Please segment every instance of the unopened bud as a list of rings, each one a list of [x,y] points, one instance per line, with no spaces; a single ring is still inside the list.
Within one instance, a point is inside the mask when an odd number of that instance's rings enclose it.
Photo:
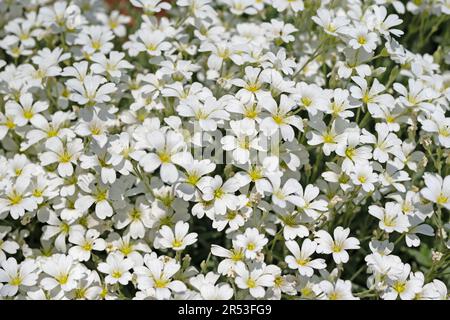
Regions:
[[[233,169],[233,165],[229,164],[227,164],[224,169],[224,173],[227,178],[233,177],[235,173]]]
[[[426,156],[424,156],[419,162],[418,164],[420,168],[425,168],[427,166],[428,162],[428,160]]]
[[[256,192],[252,192],[250,195],[249,199],[251,203],[256,204],[257,204],[261,201],[262,197],[262,195],[260,193]]]
[[[442,254],[441,252],[432,250],[432,259],[433,263],[436,263],[440,261],[443,256],[443,252]]]
[[[424,147],[428,147],[432,145],[433,142],[430,136],[424,136],[422,140],[422,145],[423,143]]]
[[[340,195],[336,195],[330,200],[329,205],[329,207],[333,207],[337,204],[343,201],[342,197],[338,196]]]

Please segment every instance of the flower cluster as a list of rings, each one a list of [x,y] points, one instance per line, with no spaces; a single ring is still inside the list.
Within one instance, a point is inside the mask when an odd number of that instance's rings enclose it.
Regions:
[[[449,224],[450,197],[450,51],[450,1],[331,0],[129,0],[121,12],[99,0],[15,0],[0,3],[0,299],[448,299],[450,251]]]

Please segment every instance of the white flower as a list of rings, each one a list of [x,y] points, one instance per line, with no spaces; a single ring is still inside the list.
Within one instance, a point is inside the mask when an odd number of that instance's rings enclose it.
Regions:
[[[229,300],[233,297],[234,292],[230,285],[226,283],[225,283],[217,285],[207,284],[206,284],[201,287],[200,292],[202,296],[203,299],[208,300]]]
[[[348,19],[342,16],[333,17],[331,11],[326,9],[321,8],[316,11],[317,16],[313,16],[311,19],[317,24],[323,27],[325,32],[331,35],[336,35],[341,32],[342,32],[346,25],[348,25],[349,21]]]
[[[131,4],[136,7],[141,8],[146,12],[159,12],[162,10],[168,10],[172,7],[169,3],[159,0],[130,0]]]
[[[152,224],[150,216],[151,214],[151,208],[147,205],[141,202],[136,206],[131,206],[118,212],[113,218],[117,229],[123,229],[128,226],[126,233],[129,233],[132,239],[144,238],[146,230],[146,228],[151,228]]]
[[[202,191],[202,196],[205,201],[213,201],[214,210],[216,214],[221,215],[225,214],[227,208],[231,209],[235,208],[236,201],[236,197],[234,194],[239,188],[238,180],[234,179],[229,179],[224,182],[221,177],[217,175],[213,178],[208,176],[201,179],[198,184],[198,188]]]
[[[409,264],[404,264],[402,268],[401,273],[393,279],[389,281],[389,286],[385,293],[382,295],[383,299],[388,300],[394,300],[398,297],[403,300],[412,300],[415,296],[418,293],[422,290],[421,281],[413,276],[412,278],[411,268]],[[408,277],[410,278],[408,281]]]
[[[70,234],[68,241],[76,245],[71,247],[68,252],[70,256],[77,260],[82,261],[87,261],[90,259],[92,250],[98,251],[102,251],[106,249],[106,244],[105,239],[99,238],[100,234],[96,229],[90,229],[85,232],[74,232]]]
[[[245,248],[237,245],[236,240],[233,243],[233,248],[229,250],[214,244],[211,247],[211,253],[216,256],[226,258],[220,262],[217,268],[218,272],[224,275],[231,274],[238,268],[245,268],[244,260],[245,258]]]
[[[83,32],[79,33],[74,43],[82,46],[82,50],[86,52],[86,54],[92,54],[98,51],[102,53],[107,53],[113,48],[113,44],[110,42],[114,37],[113,33],[107,28],[102,26],[87,26],[83,28]]]
[[[71,79],[67,81],[67,86],[74,92],[70,94],[70,99],[76,102],[81,105],[86,105],[93,106],[101,103],[110,102],[111,100],[110,94],[116,91],[116,85],[113,83],[106,83],[106,79],[101,76],[97,75],[87,75],[81,80],[75,79]]]
[[[236,269],[237,276],[235,282],[238,287],[242,289],[248,289],[252,297],[257,298],[263,298],[265,294],[264,287],[273,287],[274,277],[272,274],[265,272],[266,267],[256,267],[250,270],[245,266],[240,265]]]
[[[397,203],[391,202],[387,202],[384,208],[375,205],[369,206],[369,214],[379,219],[379,225],[380,229],[390,233],[394,231],[402,233],[408,230],[409,224],[407,216],[402,213],[401,206]]]
[[[272,186],[269,191],[272,195],[272,200],[278,207],[285,208],[288,202],[301,207],[305,202],[297,193],[302,192],[302,188],[298,181],[292,178],[286,181],[282,188],[281,185],[281,177],[277,174],[272,174],[268,176]]]
[[[98,184],[100,185],[90,185],[85,187],[85,191],[91,192],[93,194],[86,195],[82,195],[76,200],[74,204],[74,208],[84,213],[87,212],[92,205],[95,204],[95,213],[98,218],[103,220],[113,215],[113,209],[109,200],[110,194],[110,189],[105,185]]]
[[[160,166],[160,173],[163,181],[172,183],[176,181],[178,177],[178,171],[175,165],[183,162],[186,156],[184,152],[182,151],[184,147],[184,141],[182,136],[176,132],[170,131],[164,134],[159,131],[154,131],[146,135],[146,140],[150,148],[155,149],[155,153],[148,153],[139,159],[139,163],[146,172],[152,172]]]
[[[74,170],[72,164],[76,164],[78,159],[82,153],[83,145],[81,139],[75,139],[65,144],[59,139],[53,139],[47,143],[46,142],[46,147],[49,151],[42,153],[40,157],[41,163],[44,166],[46,166],[57,162],[58,164],[57,170],[61,177],[72,176]]]
[[[354,297],[351,291],[351,282],[348,280],[344,280],[338,279],[334,284],[327,280],[324,280],[319,283],[320,290],[322,291],[323,295],[322,299],[329,300],[358,300],[358,298]]]
[[[316,238],[315,241],[318,245],[316,251],[319,253],[332,254],[334,261],[338,264],[347,263],[349,259],[349,256],[346,250],[353,249],[360,249],[359,240],[353,237],[348,237],[350,230],[349,228],[344,229],[343,227],[339,226],[333,231],[333,239],[329,233],[324,230],[320,230],[315,234]]]
[[[386,7],[382,6],[374,6],[370,9],[372,9],[374,13],[374,21],[375,27],[379,32],[385,36],[389,36],[390,32],[391,33],[396,36],[400,36],[404,34],[403,30],[395,29],[391,28],[401,24],[404,20],[399,19],[398,15],[394,14],[387,15],[387,11]]]
[[[36,124],[46,120],[44,118],[40,113],[48,108],[48,103],[43,101],[37,101],[33,103],[33,97],[31,93],[26,93],[20,97],[20,104],[14,101],[8,100],[5,106],[5,111],[6,115],[14,118],[14,123],[18,126],[25,126],[27,123]]]
[[[422,219],[416,216],[411,216],[413,217],[409,217],[409,226],[407,234],[405,238],[407,246],[410,247],[417,247],[420,245],[421,241],[418,235],[419,234],[430,236],[435,236],[434,231],[432,227],[430,225],[422,223],[423,221]]]
[[[323,153],[328,156],[331,152],[335,151],[337,147],[346,137],[343,131],[345,127],[344,123],[338,119],[338,120],[332,122],[331,127],[325,125],[323,121],[317,118],[309,124],[314,130],[308,131],[308,144],[314,146],[318,145],[322,145]]]
[[[11,296],[15,296],[19,289],[26,291],[37,283],[39,271],[35,261],[29,259],[25,260],[19,264],[17,262],[14,258],[10,258],[1,263],[0,276],[0,282],[3,282],[4,284],[0,289],[0,296],[4,297]]]
[[[121,52],[113,51],[109,53],[109,59],[103,54],[97,53],[92,56],[92,61],[97,62],[91,66],[91,69],[94,73],[103,74],[107,73],[109,76],[117,78],[121,76],[121,69],[132,69],[133,67],[128,61],[124,60],[125,54]]]
[[[45,260],[47,261],[42,262],[42,271],[47,275],[41,280],[40,284],[44,290],[51,290],[55,288],[60,288],[65,292],[73,290],[77,284],[77,280],[81,279],[83,275],[83,271],[79,264],[75,264],[72,257],[61,254],[55,254]]]
[[[116,253],[111,253],[106,257],[106,262],[102,262],[98,265],[97,269],[101,272],[107,274],[105,279],[106,283],[110,284],[114,284],[119,283],[125,285],[131,280],[132,276],[129,271],[134,265],[132,260],[128,258],[124,258],[124,256],[120,254]]]
[[[374,184],[379,180],[377,179],[378,175],[372,171],[373,169],[369,162],[363,161],[358,163],[354,166],[352,171],[350,174],[353,183],[358,186],[361,186],[363,190],[367,192],[371,192],[375,190]]]
[[[262,94],[265,92],[262,89],[263,83],[261,73],[261,68],[254,68],[248,65],[245,69],[245,74],[244,79],[234,79],[230,82],[234,85],[242,88],[237,93],[236,97],[242,101],[248,102]]]
[[[197,233],[188,233],[189,225],[190,224],[180,221],[176,223],[174,230],[173,230],[167,226],[162,226],[158,233],[157,237],[154,244],[156,248],[170,248],[176,251],[184,250],[187,246],[191,245],[197,241]]]
[[[363,48],[365,51],[370,53],[376,49],[378,40],[377,34],[368,30],[364,25],[358,25],[354,27],[345,27],[346,34],[350,37],[349,46],[356,50],[356,49]]]
[[[169,299],[171,295],[171,292],[182,292],[186,290],[186,286],[182,281],[172,279],[175,274],[179,271],[180,265],[171,259],[164,262],[160,259],[157,258],[155,254],[149,255],[148,254],[144,256],[144,262],[145,266],[139,266],[135,267],[135,271],[137,278],[138,287],[142,290],[146,290],[150,289],[154,290],[155,298],[159,300],[165,299]]]
[[[37,202],[31,195],[28,188],[30,183],[30,180],[26,178],[18,178],[14,184],[10,184],[6,189],[4,193],[0,199],[0,212],[9,212],[12,218],[16,220],[23,216],[26,211],[34,211],[37,207]]]
[[[256,132],[254,122],[242,120],[238,122],[236,121],[230,121],[230,125],[233,135],[228,135],[222,138],[221,142],[223,145],[223,149],[229,151],[233,151],[232,155],[234,160],[241,164],[248,162],[250,160],[251,150],[262,150],[259,144],[259,139]]]
[[[450,148],[450,117],[445,117],[445,113],[438,109],[431,114],[431,119],[426,119],[421,121],[422,123],[422,129],[435,135],[437,134],[437,139],[442,146],[446,148]]]
[[[441,176],[436,174],[428,173],[428,172],[424,174],[424,179],[426,187],[421,190],[421,193],[424,198],[432,202],[437,204],[437,205],[445,207],[446,209],[450,209],[450,176],[446,176],[443,180]]]
[[[4,240],[6,235],[7,235],[11,232],[12,228],[4,226],[0,226],[0,264],[4,261],[6,260],[6,256],[5,252],[9,254],[15,254],[19,248],[19,246],[15,241],[9,240]]]
[[[315,200],[319,194],[319,188],[318,188],[310,184],[305,187],[305,190],[300,184],[300,189],[298,192],[300,199],[300,203],[295,203],[298,210],[304,212],[308,216],[314,219],[316,219],[323,213],[328,210],[328,206],[327,201],[321,199]]]
[[[303,0],[273,0],[272,5],[278,12],[282,12],[288,9],[290,9],[294,12],[304,11],[304,5]]]
[[[291,115],[289,113],[295,105],[295,103],[285,95],[282,95],[280,99],[280,103],[278,106],[274,99],[270,97],[264,100],[263,107],[269,112],[271,116],[263,119],[260,126],[262,130],[266,136],[271,136],[280,130],[283,138],[287,141],[291,141],[294,139],[295,133],[292,126],[296,128],[301,131],[303,131],[303,124],[299,116]]]
[[[258,229],[252,228],[246,229],[244,234],[237,234],[236,239],[235,245],[240,247],[245,248],[245,254],[246,258],[253,260],[257,257],[257,255],[263,248],[268,242],[268,239],[264,235],[259,233]]]
[[[325,260],[323,259],[311,259],[310,257],[316,250],[317,244],[309,239],[305,239],[302,244],[301,251],[297,242],[293,241],[286,241],[286,246],[293,255],[289,255],[284,258],[290,269],[298,269],[300,275],[311,277],[314,273],[314,269],[322,269],[326,267]]]

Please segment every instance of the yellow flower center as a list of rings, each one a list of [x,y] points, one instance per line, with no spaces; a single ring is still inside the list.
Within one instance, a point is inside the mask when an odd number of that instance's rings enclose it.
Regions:
[[[450,135],[450,129],[447,127],[440,127],[438,131],[439,135],[443,136],[444,137],[449,137]]]
[[[302,96],[301,101],[305,107],[309,107],[311,105],[312,101],[313,100],[308,97],[303,97]]]
[[[59,284],[63,285],[67,283],[68,281],[68,274],[62,274],[60,275],[55,278],[58,282]]]
[[[16,193],[16,191],[13,191],[8,197],[8,199],[10,203],[10,205],[16,205],[22,202],[23,198],[21,194]]]
[[[256,118],[258,115],[258,111],[257,111],[255,106],[253,106],[247,109],[245,109],[244,114],[245,117],[252,119]]]
[[[67,163],[71,161],[72,155],[66,151],[64,151],[59,157],[59,161],[62,163]]]
[[[300,258],[296,260],[296,261],[298,265],[303,266],[307,265],[310,260],[309,258],[303,259],[304,258]]]
[[[100,41],[97,40],[93,40],[92,43],[92,48],[96,50],[100,50],[102,45]]]
[[[193,173],[189,175],[188,174],[187,181],[188,183],[192,185],[196,185],[196,184],[199,180],[199,176],[197,174]]]
[[[105,190],[99,190],[96,196],[96,201],[98,202],[103,201],[107,199],[107,194],[109,193]]]
[[[245,88],[247,90],[254,93],[258,91],[261,87],[262,86],[258,83],[250,83],[252,84],[248,84]]]
[[[283,194],[282,190],[279,189],[277,190],[272,194],[274,195],[281,200],[284,200],[285,199],[285,195]]]
[[[365,92],[362,98],[363,103],[368,104],[366,103],[371,102],[372,99],[370,98],[368,92]]]
[[[146,48],[148,51],[156,51],[157,49],[157,45],[153,43],[151,43],[147,45]]]
[[[283,124],[284,120],[284,118],[282,116],[278,115],[274,115],[273,118],[274,122],[279,125]]]
[[[394,227],[396,225],[395,221],[395,217],[385,215],[383,218],[383,222],[386,226],[390,227]]]
[[[350,159],[352,159],[355,155],[356,154],[355,149],[351,148],[347,148],[345,152],[345,155]]]
[[[307,287],[305,287],[301,289],[300,292],[302,296],[307,297],[311,295],[312,293],[312,292],[311,288]]]
[[[333,243],[332,250],[332,252],[337,253],[341,252],[342,250],[342,244],[337,243]]]
[[[51,128],[47,133],[48,137],[56,137],[58,133],[58,130]]]
[[[332,292],[331,294],[330,292],[329,299],[330,300],[338,300],[339,296],[337,292]]]
[[[164,151],[159,153],[158,154],[159,158],[162,163],[167,163],[171,161],[171,156],[168,152]]]
[[[277,276],[274,281],[275,286],[277,287],[281,287],[283,284],[284,280],[282,276]]]
[[[400,293],[404,292],[406,288],[406,284],[404,282],[400,282],[398,281],[394,283],[393,288],[396,292]]]
[[[33,194],[34,197],[41,197],[43,195],[43,191],[39,189],[35,189],[32,194]]]
[[[140,211],[136,209],[133,209],[130,214],[130,218],[134,221],[140,220],[140,219],[142,215]]]
[[[243,149],[248,150],[250,147],[250,142],[248,138],[249,137],[244,137],[239,140],[239,147]]]
[[[130,254],[130,253],[134,251],[133,250],[132,246],[128,244],[124,244],[119,250],[126,256]]]
[[[389,123],[394,123],[395,122],[395,118],[392,116],[390,115],[386,117],[386,121]]]
[[[169,282],[168,280],[162,279],[154,279],[154,282],[155,288],[165,288]]]
[[[24,118],[29,120],[30,119],[34,116],[34,113],[30,110],[24,110],[23,114]]]
[[[334,136],[329,133],[326,133],[323,137],[324,143],[334,143]]]
[[[262,173],[261,169],[257,168],[254,168],[249,171],[249,175],[252,181],[254,181],[258,180],[262,178]]]
[[[247,283],[248,288],[255,288],[256,286],[256,281],[250,278],[249,278],[246,283]]]
[[[101,133],[101,129],[98,127],[95,126],[90,129],[90,130],[93,136],[94,135],[100,135]]]
[[[232,250],[232,252],[231,257],[230,257],[232,261],[236,262],[241,261],[243,260],[244,256],[242,249],[238,249],[236,250]]]
[[[8,117],[5,123],[5,124],[8,129],[12,129],[15,128],[15,122],[14,124],[13,119],[9,118]]]
[[[226,216],[227,220],[233,220],[237,215],[237,211],[233,211],[235,210],[231,211],[228,211]]]
[[[60,226],[60,231],[65,234],[69,233],[70,229],[70,227],[67,223],[63,222],[62,222]]]
[[[326,26],[326,30],[330,32],[334,32],[338,29],[333,25],[335,24],[330,23]]]
[[[222,198],[223,194],[224,196],[224,190],[223,192],[222,188],[219,188],[215,190],[214,193],[214,198],[218,199]]]
[[[118,27],[118,23],[115,21],[111,20],[110,22],[109,20],[109,25],[111,29],[114,29]]]
[[[357,39],[358,43],[362,45],[366,44],[367,43],[367,39],[362,35],[360,35]]]
[[[449,200],[447,196],[446,196],[442,193],[440,193],[440,194],[437,199],[437,201],[436,199],[437,204],[442,205],[448,202],[448,200]]]
[[[173,239],[172,246],[175,248],[179,248],[183,245],[183,241],[179,240],[180,239],[175,239],[174,241]]]
[[[84,288],[78,288],[76,289],[75,290],[75,298],[77,299],[81,299],[85,298],[86,292],[87,290]]]
[[[17,275],[17,276],[11,279],[9,283],[12,286],[19,286],[22,282],[22,281],[21,277]]]

